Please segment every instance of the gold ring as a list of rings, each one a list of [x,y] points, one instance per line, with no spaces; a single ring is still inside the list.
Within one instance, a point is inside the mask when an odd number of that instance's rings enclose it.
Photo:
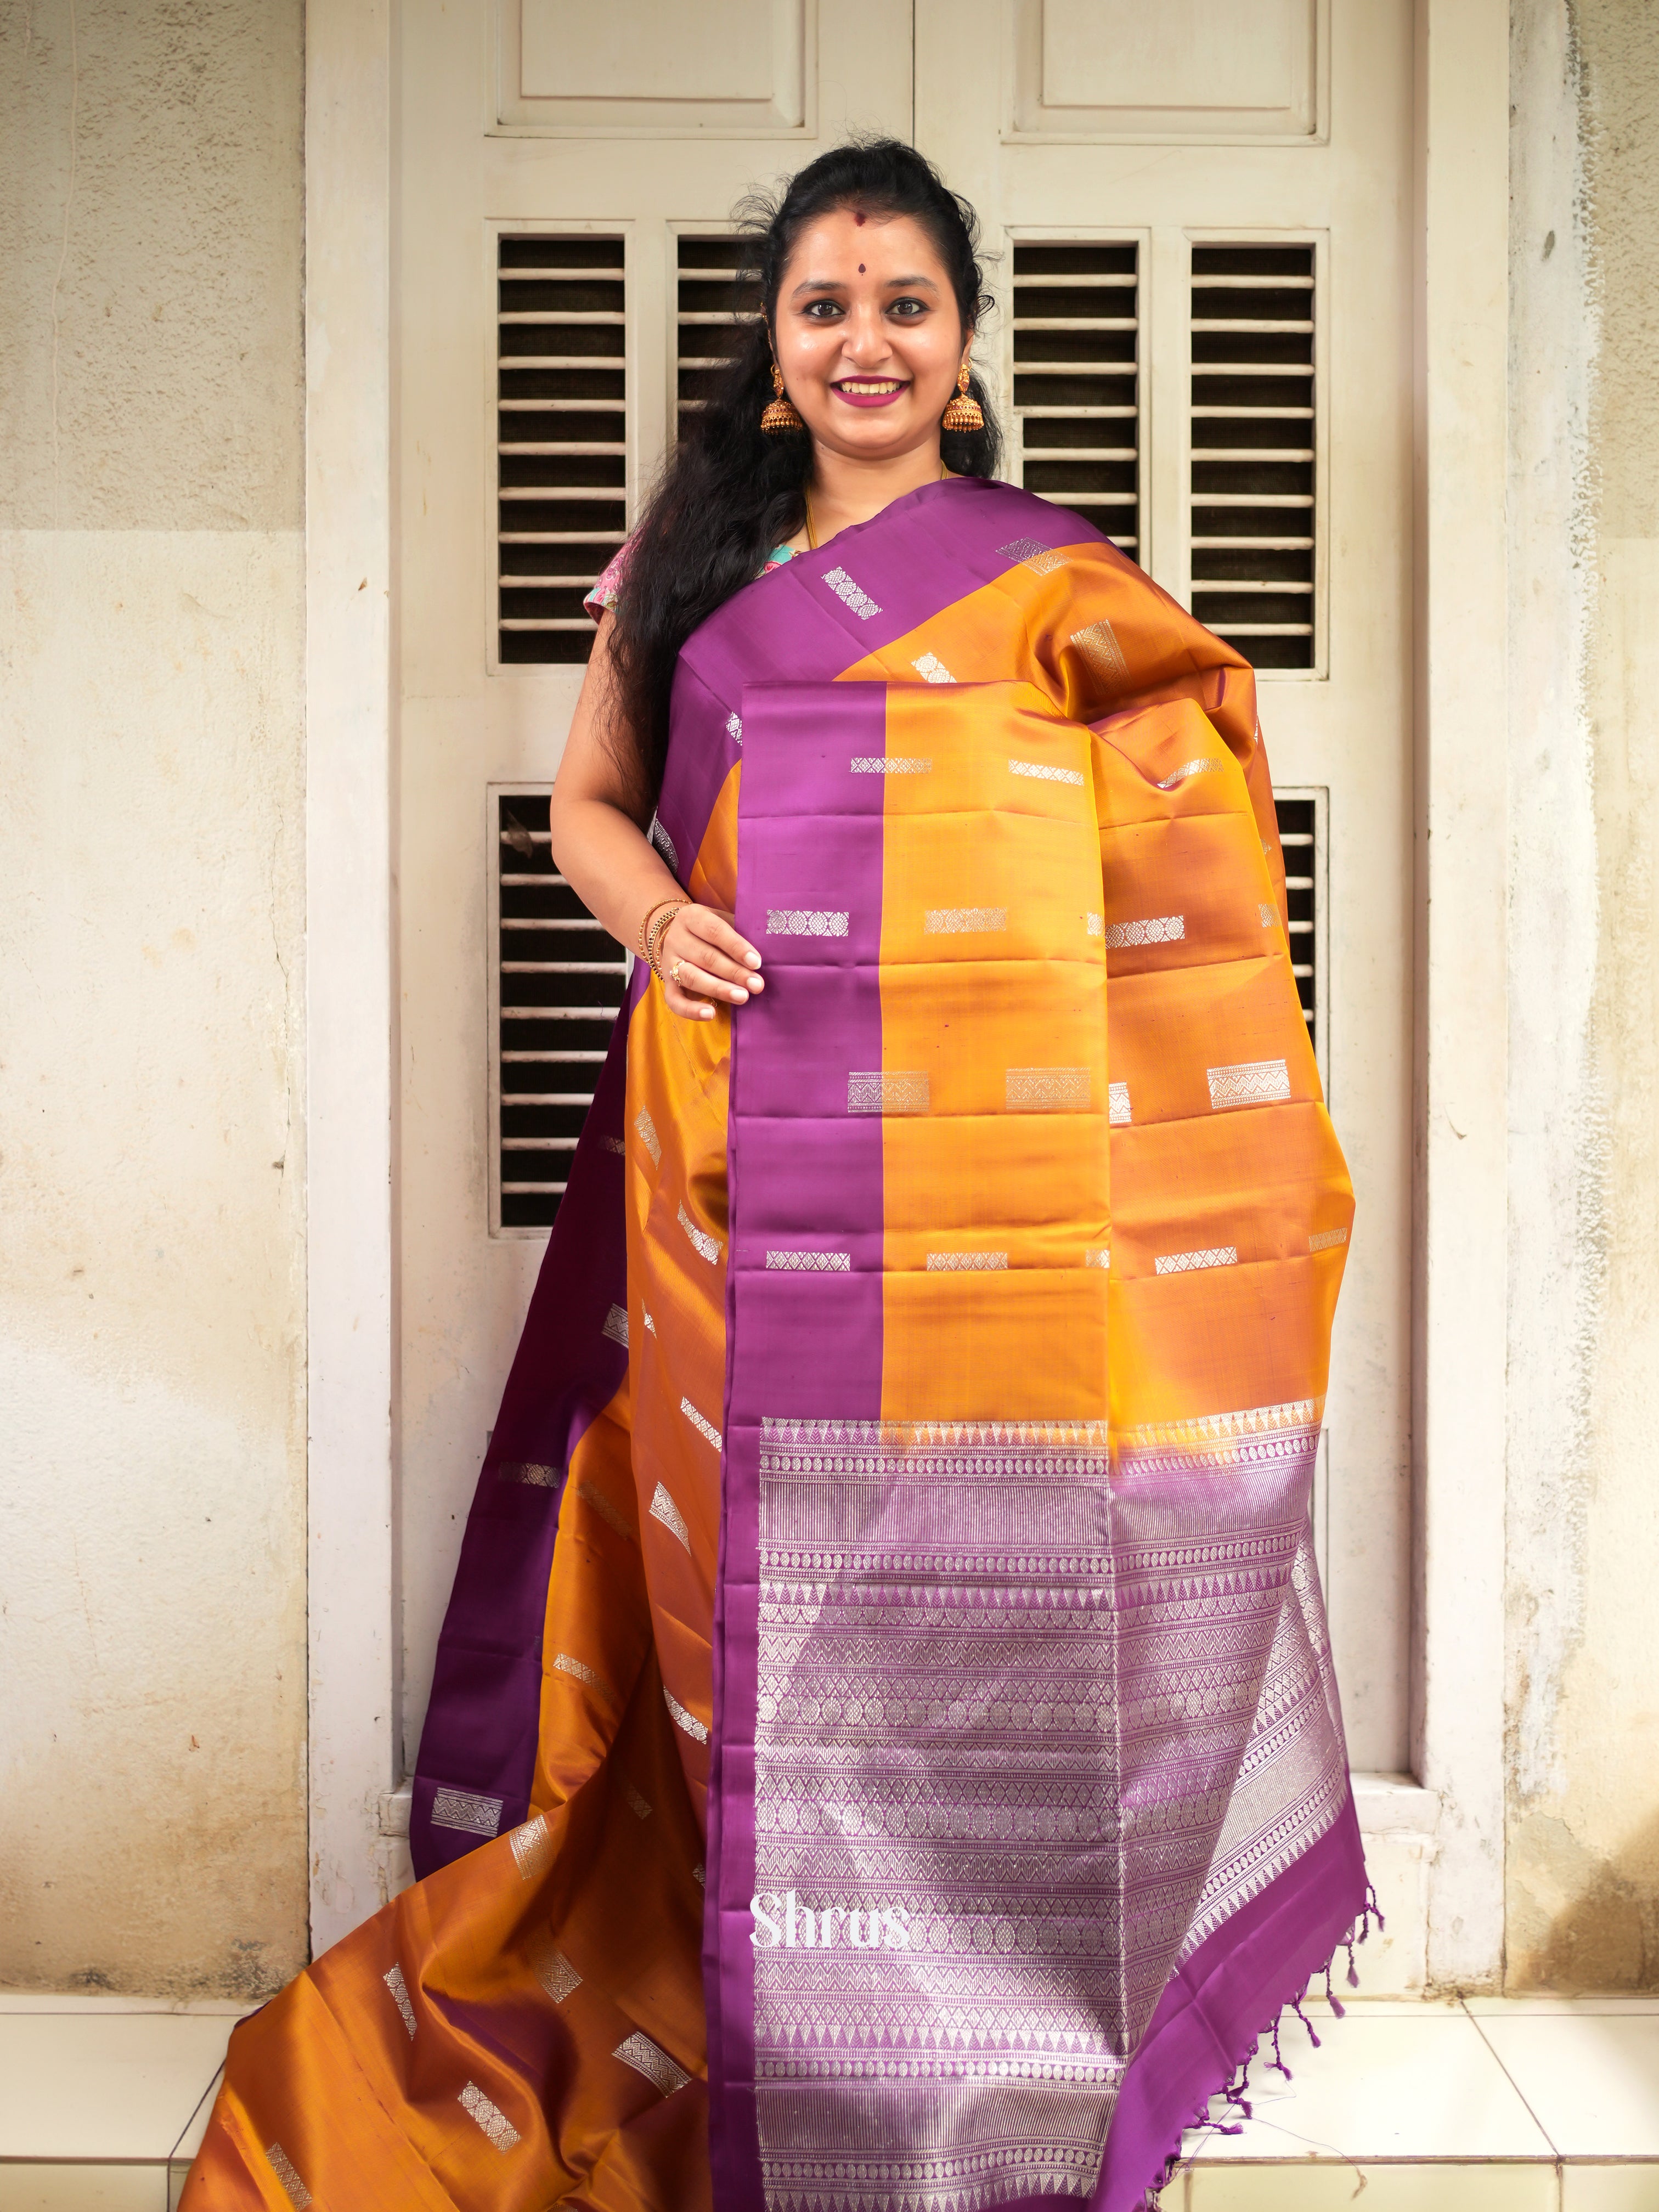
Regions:
[[[669,972],[670,981],[677,988],[680,988],[679,973],[682,963],[681,960],[677,959],[672,963]]]

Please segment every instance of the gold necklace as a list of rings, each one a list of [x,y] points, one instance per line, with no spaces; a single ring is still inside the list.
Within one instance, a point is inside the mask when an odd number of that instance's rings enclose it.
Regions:
[[[818,541],[816,534],[810,485],[804,489],[805,523],[809,550],[818,550]],[[946,481],[950,472],[941,459],[939,481]]]

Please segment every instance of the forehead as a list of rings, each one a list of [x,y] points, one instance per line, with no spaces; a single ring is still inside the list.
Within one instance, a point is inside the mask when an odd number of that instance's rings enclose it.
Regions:
[[[865,282],[880,284],[887,276],[927,275],[948,291],[950,280],[927,231],[914,217],[867,213],[860,223],[854,209],[835,210],[812,221],[799,233],[782,276],[786,286],[816,278],[848,282],[855,276],[860,263],[865,264]]]

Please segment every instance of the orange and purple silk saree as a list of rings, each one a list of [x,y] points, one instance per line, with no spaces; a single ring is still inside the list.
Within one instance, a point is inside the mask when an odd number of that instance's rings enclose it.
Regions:
[[[658,836],[684,882],[764,949],[769,989],[733,1019],[681,1023],[638,969],[572,1173],[473,1505],[418,1765],[413,1837],[420,1881],[239,2029],[185,2209],[678,2212],[1002,2212],[1059,2197],[1122,2212],[1156,2184],[1189,2123],[1364,1912],[1365,1884],[1310,1540],[1310,1482],[1352,1198],[1321,1096],[1287,951],[1283,873],[1250,669],[1073,516],[1008,487],[946,481],[758,580],[707,621],[683,653]]]

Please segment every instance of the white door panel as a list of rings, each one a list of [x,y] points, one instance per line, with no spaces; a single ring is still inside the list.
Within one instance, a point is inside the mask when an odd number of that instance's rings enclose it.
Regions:
[[[440,1625],[476,1475],[544,1246],[543,1233],[491,1233],[514,1199],[502,1191],[490,1081],[521,1079],[522,1064],[495,1066],[491,1048],[492,902],[546,908],[548,897],[509,880],[545,872],[533,795],[555,773],[581,677],[581,661],[514,659],[539,648],[583,654],[589,627],[571,608],[598,561],[635,512],[667,439],[677,383],[675,282],[678,234],[723,230],[739,197],[792,171],[854,126],[910,135],[912,23],[908,4],[820,11],[813,0],[707,0],[695,9],[643,0],[605,8],[550,0],[410,0],[401,12],[398,322],[400,763],[397,862],[401,1020],[399,1500],[406,1764],[413,1765]],[[546,1097],[579,1088],[583,1063],[568,1054],[534,1077]],[[527,791],[528,851],[500,844],[516,794]],[[522,359],[602,365],[607,385],[565,367],[520,370]],[[517,1117],[562,1128],[561,1108]],[[519,580],[499,597],[498,561]],[[544,463],[551,483],[525,483]]]
[[[1335,1355],[1321,1510],[1334,1632],[1357,1766],[1407,1765],[1410,974],[1408,145],[1410,10],[1406,0],[1186,0],[1159,9],[1054,0],[917,0],[914,135],[982,216],[1000,313],[980,354],[1012,404],[1010,474],[1087,511],[1173,592],[1273,668],[1261,675],[1263,723],[1305,893],[1316,1046],[1360,1199]],[[690,10],[635,0],[597,11],[554,0],[411,0],[402,12],[398,367],[400,528],[401,1498],[406,1748],[411,1760],[466,1506],[540,1255],[564,1109],[507,1116],[546,1130],[541,1167],[499,1144],[501,1091],[533,1079],[495,1049],[537,1052],[537,1098],[580,1094],[583,969],[606,965],[605,947],[568,939],[545,1002],[568,1025],[532,1045],[501,1016],[519,982],[497,969],[501,921],[551,911],[535,799],[554,774],[582,672],[581,589],[637,509],[710,336],[723,233],[734,202],[861,125],[913,135],[911,7],[820,10],[811,0],[728,0]],[[530,931],[507,955],[548,951]]]
[[[1101,519],[1103,501],[1124,521],[1109,527],[1169,590],[1233,639],[1261,667],[1261,708],[1276,787],[1313,843],[1286,854],[1312,926],[1296,940],[1295,957],[1318,968],[1316,1043],[1358,1194],[1358,1213],[1334,1347],[1328,1444],[1319,1488],[1332,1626],[1355,1766],[1397,1771],[1408,1765],[1411,946],[1409,296],[1410,8],[1406,0],[1073,7],[1070,0],[917,0],[916,142],[978,208],[992,249],[999,325],[979,350],[1013,403],[1009,473]],[[1060,341],[1079,349],[1087,291],[1044,278],[1046,317],[1030,317],[1045,241],[1133,243],[1133,416],[1091,413],[1082,379],[1042,384],[1036,371]],[[1070,467],[1051,450],[1058,403],[1060,431],[1091,459]],[[1121,379],[1097,395],[1121,407],[1131,387]]]

